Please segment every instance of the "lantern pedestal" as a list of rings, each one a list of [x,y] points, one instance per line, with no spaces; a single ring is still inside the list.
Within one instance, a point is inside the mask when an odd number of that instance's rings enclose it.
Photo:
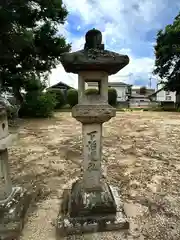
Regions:
[[[129,229],[129,223],[123,211],[123,205],[118,194],[117,189],[109,185],[105,182],[102,183],[102,191],[86,192],[83,187],[83,180],[79,180],[73,184],[71,190],[65,190],[63,196],[63,200],[61,206],[61,210],[58,217],[57,222],[57,235],[67,235],[88,233],[95,232],[114,231],[121,230],[125,231]]]

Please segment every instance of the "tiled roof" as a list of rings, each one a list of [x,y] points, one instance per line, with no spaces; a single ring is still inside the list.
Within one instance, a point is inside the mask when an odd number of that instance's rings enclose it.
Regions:
[[[69,88],[74,88],[70,86],[60,81],[61,82],[59,82],[56,84],[49,87],[50,88],[54,88],[63,87],[61,86]]]

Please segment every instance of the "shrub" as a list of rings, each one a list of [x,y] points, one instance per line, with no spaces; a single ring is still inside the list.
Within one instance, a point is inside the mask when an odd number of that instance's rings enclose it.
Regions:
[[[162,111],[175,112],[178,110],[174,107],[168,106],[164,106],[160,108],[162,109]]]
[[[99,93],[99,91],[97,89],[93,88],[89,88],[85,90],[85,94],[88,95],[94,95]]]
[[[117,102],[117,93],[116,89],[112,88],[109,88],[108,91],[108,101],[110,105],[115,106],[116,106]]]
[[[37,91],[32,91],[34,92],[28,92],[25,97],[25,100],[21,107],[19,111],[19,116],[22,117],[48,117],[52,116],[53,111],[56,105],[56,97],[54,94],[47,92],[45,93]]]
[[[65,98],[64,94],[61,89],[52,89],[54,88],[50,89],[49,88],[48,92],[55,95],[56,103],[55,109],[56,107],[56,109],[60,108],[65,105],[66,101],[65,103]]]
[[[147,88],[144,86],[140,88],[140,94],[142,95],[146,95],[147,93]]]
[[[78,91],[75,89],[69,89],[67,92],[67,103],[72,107],[76,105],[77,103],[78,105]]]
[[[174,106],[174,102],[170,101],[162,101],[161,103],[160,101],[160,106],[164,107],[168,106],[167,107],[171,106],[172,108]]]

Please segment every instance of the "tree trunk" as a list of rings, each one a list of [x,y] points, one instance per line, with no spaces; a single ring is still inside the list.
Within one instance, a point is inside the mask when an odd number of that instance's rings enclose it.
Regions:
[[[13,87],[13,92],[14,96],[16,99],[17,105],[21,105],[23,102],[23,98],[20,92],[20,88],[16,87]]]
[[[11,88],[13,89],[13,93],[16,101],[16,111],[14,112],[13,113],[12,119],[17,119],[19,116],[19,111],[23,102],[23,98],[20,92],[20,88],[16,87]]]

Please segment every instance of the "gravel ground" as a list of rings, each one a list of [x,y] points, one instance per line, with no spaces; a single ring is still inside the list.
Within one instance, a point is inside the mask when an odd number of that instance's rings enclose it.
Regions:
[[[180,240],[180,197],[179,199],[180,191],[179,185],[180,173],[179,155],[180,157],[180,115],[176,113],[138,112],[119,112],[116,117],[104,124],[103,137],[103,161],[107,168],[107,178],[114,185],[118,186],[122,195],[126,210],[131,218],[131,229],[130,233],[127,237],[123,237],[120,233],[104,233],[100,235],[88,235],[82,239],[103,239],[154,240]],[[31,209],[22,235],[21,240],[55,240],[55,233],[53,223],[57,216],[63,189],[70,185],[81,173],[82,150],[81,133],[81,124],[71,117],[71,113],[56,113],[54,119],[40,120],[22,120],[19,130],[19,139],[12,147],[9,154],[11,174],[14,185],[22,185],[29,187],[34,184],[39,186],[41,190],[37,204]]]

